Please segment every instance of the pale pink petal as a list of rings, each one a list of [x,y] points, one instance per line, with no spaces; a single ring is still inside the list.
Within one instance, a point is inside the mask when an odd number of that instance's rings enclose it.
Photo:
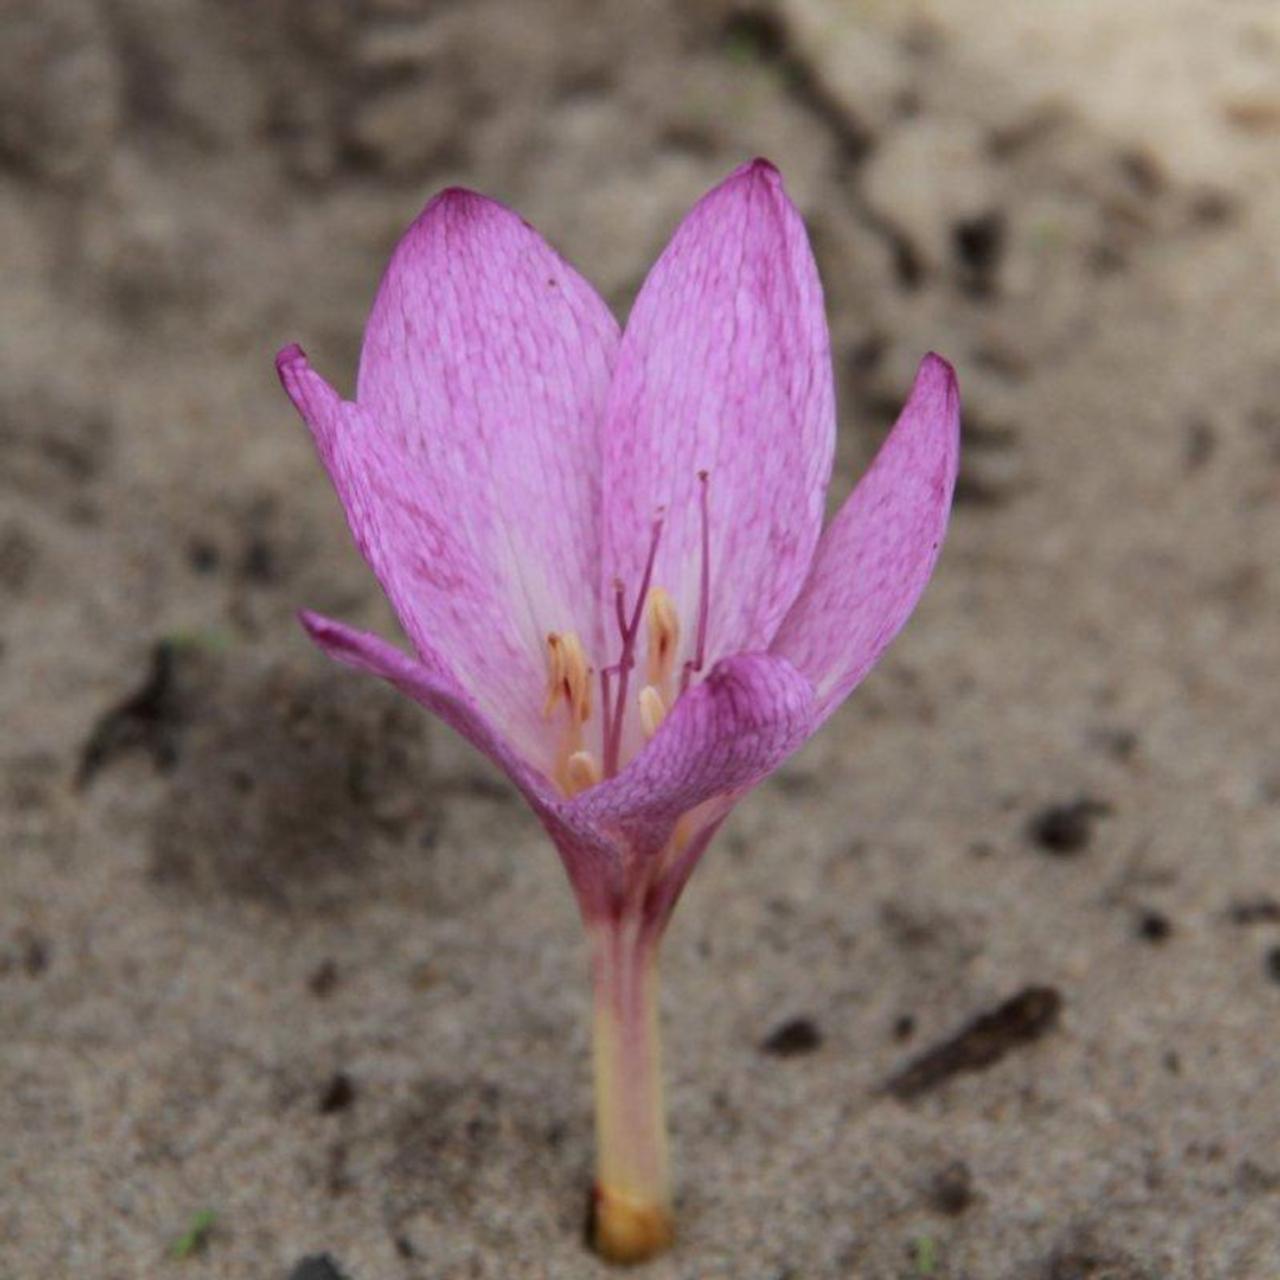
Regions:
[[[448,637],[489,627],[491,600],[461,590],[466,577],[458,569],[472,553],[448,520],[441,520],[411,485],[394,440],[389,442],[379,423],[361,406],[342,400],[311,367],[296,345],[276,357],[283,385],[311,430],[319,453],[347,515],[351,534],[394,607],[423,662],[464,688],[460,670],[454,664],[457,655],[465,660],[458,666],[488,680],[467,691],[483,712],[517,742],[526,756],[547,767],[553,750],[545,743],[540,710],[526,707],[525,685],[537,683],[541,673],[532,673],[525,652],[512,643],[507,650],[510,660],[488,671],[436,642],[438,628]],[[495,626],[495,646],[483,648],[486,656],[500,652],[505,632]],[[454,598],[439,606],[441,596],[446,596],[452,583],[458,588]],[[429,578],[435,582],[435,596],[422,589]],[[435,614],[423,606],[436,603]]]
[[[558,803],[554,789],[545,777],[529,765],[481,711],[465,690],[449,675],[443,663],[415,659],[373,633],[361,631],[307,610],[298,615],[309,636],[329,657],[349,667],[381,677],[438,716],[504,771],[537,809]]]
[[[705,678],[679,699],[651,742],[616,777],[602,782],[564,807],[564,820],[614,834],[631,853],[646,856],[661,851],[680,816],[713,797],[735,796],[762,779],[807,738],[813,725],[813,687],[788,661],[756,652],[722,659]]]
[[[311,367],[302,349],[295,344],[281,350],[276,359],[277,372],[288,395],[312,433],[313,441],[342,504],[353,538],[378,578],[413,642],[425,652],[431,650],[430,630],[416,603],[416,575],[398,552],[402,541],[421,537],[425,545],[430,532],[442,537],[446,532],[418,528],[428,520],[428,513],[419,512],[400,482],[401,472],[395,450],[381,448],[378,428],[357,405],[344,401]]]
[[[592,654],[599,639],[600,474],[603,409],[618,338],[616,323],[594,291],[517,215],[478,195],[454,190],[433,199],[396,248],[366,329],[356,405],[344,404],[311,372],[295,347],[280,353],[281,378],[315,433],[354,530],[412,640],[420,650],[427,637],[485,713],[542,763],[545,638],[549,631],[576,630]]]
[[[530,764],[482,712],[467,692],[449,675],[444,660],[428,651],[420,662],[375,634],[357,630],[307,610],[298,616],[309,636],[329,657],[349,667],[382,678],[439,717],[487,757],[513,781],[551,836],[584,909],[596,917],[608,906],[610,888],[621,879],[622,852],[611,835],[578,818],[567,818],[565,802],[548,778]]]
[[[695,638],[701,565],[698,471],[709,472],[710,592],[708,665],[726,654],[767,647],[799,588],[820,532],[834,440],[834,408],[830,352],[821,289],[803,224],[773,166],[759,160],[739,170],[700,201],[685,219],[640,291],[624,334],[609,399],[605,443],[604,591],[619,576],[634,595],[642,573],[655,508],[667,510],[653,580],[673,594],[682,623],[682,659],[692,655]]]
[[[824,534],[805,585],[778,632],[770,651],[789,660],[814,683],[818,721],[826,718],[867,673],[910,615],[934,568],[947,525],[959,455],[959,394],[953,369],[944,359],[932,354],[924,359],[905,407],[873,463]]]

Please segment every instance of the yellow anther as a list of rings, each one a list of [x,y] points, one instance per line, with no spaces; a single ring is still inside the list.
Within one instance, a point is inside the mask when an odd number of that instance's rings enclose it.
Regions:
[[[587,751],[576,751],[568,757],[564,771],[564,789],[567,795],[572,797],[597,784],[601,779],[601,770],[593,755]]]
[[[640,692],[638,700],[641,724],[646,740],[651,739],[657,732],[668,712],[660,691],[652,685],[646,685]]]
[[[547,638],[548,662],[548,674],[546,694],[544,702],[544,717],[550,717],[559,701],[562,694],[563,684],[563,654],[560,636],[556,633],[548,633]]]
[[[569,708],[572,724],[580,726],[591,717],[591,669],[580,641],[575,632],[548,633],[548,682],[543,715],[550,717],[562,700]]]
[[[674,602],[666,589],[655,585],[649,589],[646,604],[648,647],[647,672],[649,685],[659,689],[665,689],[675,666],[680,634],[679,620]]]
[[[574,632],[561,632],[547,635],[548,675],[544,714],[549,719],[563,706],[568,711],[556,732],[558,743],[553,774],[562,791],[571,797],[600,781],[601,772],[590,753],[583,750],[583,729],[592,712],[592,671],[580,640]]]

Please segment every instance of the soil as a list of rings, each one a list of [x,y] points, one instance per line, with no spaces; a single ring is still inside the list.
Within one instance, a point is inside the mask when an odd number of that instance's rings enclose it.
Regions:
[[[9,0],[0,14],[0,723],[0,1276],[405,1278],[602,1276],[580,1234],[591,1157],[586,955],[563,875],[533,820],[495,772],[406,701],[325,663],[293,622],[300,605],[395,633],[271,363],[291,339],[348,392],[365,314],[391,244],[434,190],[463,182],[515,205],[597,283],[620,314],[691,200],[746,157],[773,157],[809,222],[827,290],[843,418],[833,499],[845,494],[891,422],[922,352],[937,348],[957,364],[965,402],[965,456],[953,528],[935,581],[901,640],[838,718],[733,816],[693,881],[666,945],[664,1006],[681,1240],[648,1274],[663,1280],[1202,1278],[1274,1280],[1280,1270],[1280,279],[1280,12],[1273,0],[774,0],[521,0]]]

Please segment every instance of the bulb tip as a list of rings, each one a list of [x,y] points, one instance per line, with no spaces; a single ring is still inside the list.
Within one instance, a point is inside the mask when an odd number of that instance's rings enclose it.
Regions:
[[[642,1201],[597,1183],[592,1192],[590,1237],[593,1248],[605,1261],[624,1265],[644,1262],[664,1252],[672,1246],[675,1238],[673,1218],[669,1207],[665,1204]]]

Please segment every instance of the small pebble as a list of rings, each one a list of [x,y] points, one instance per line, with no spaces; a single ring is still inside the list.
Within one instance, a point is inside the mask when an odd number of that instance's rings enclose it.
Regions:
[[[1164,943],[1172,934],[1172,926],[1168,918],[1158,911],[1150,910],[1145,910],[1139,916],[1137,923],[1137,933],[1141,939],[1154,944]]]
[[[762,1052],[779,1057],[792,1057],[813,1052],[822,1045],[822,1034],[816,1023],[810,1017],[800,1016],[788,1020],[780,1024],[765,1038],[760,1047]]]
[[[309,976],[307,982],[308,987],[312,994],[319,998],[324,998],[330,995],[336,988],[339,982],[339,976],[336,964],[332,959],[325,959]]]
[[[307,1256],[297,1263],[289,1274],[288,1280],[350,1280],[328,1254]]]
[[[1091,843],[1095,819],[1109,814],[1111,806],[1086,796],[1069,803],[1051,805],[1033,816],[1028,824],[1028,833],[1033,842],[1049,853],[1060,856],[1069,856],[1083,851]]]
[[[335,1073],[324,1090],[319,1103],[320,1114],[331,1114],[348,1109],[354,1101],[356,1094],[355,1087],[350,1077],[344,1072],[339,1071]]]
[[[972,1172],[964,1161],[956,1160],[943,1167],[932,1179],[929,1189],[929,1200],[938,1211],[951,1216],[957,1216],[962,1213],[973,1203],[974,1197]]]
[[[187,556],[190,566],[195,572],[203,574],[211,573],[219,567],[220,561],[220,555],[217,546],[206,540],[197,538],[192,540],[187,546]]]

